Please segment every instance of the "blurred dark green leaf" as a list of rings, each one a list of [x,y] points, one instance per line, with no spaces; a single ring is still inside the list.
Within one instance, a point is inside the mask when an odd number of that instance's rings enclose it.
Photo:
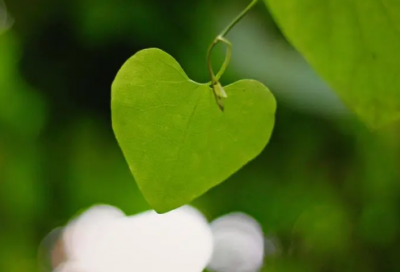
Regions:
[[[400,45],[400,2],[393,0],[376,0],[336,1],[312,0],[301,1],[297,0],[265,0],[285,35],[324,79],[329,83],[347,105],[365,122],[372,127],[381,126],[398,119],[400,115],[400,80],[397,72],[400,68],[400,54],[398,49]]]

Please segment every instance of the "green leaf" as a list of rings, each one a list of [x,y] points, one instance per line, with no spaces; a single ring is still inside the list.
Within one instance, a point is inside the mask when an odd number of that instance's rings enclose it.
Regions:
[[[265,0],[277,22],[288,39],[303,55],[311,65],[331,86],[338,93],[342,100],[346,104],[368,125],[373,128],[388,124],[400,117],[400,0],[339,0],[335,1],[321,0]]]
[[[189,202],[226,179],[259,154],[269,141],[273,129],[276,104],[274,97],[265,86],[255,80],[242,80],[225,87],[228,97],[224,102],[224,113],[219,109],[212,91],[208,84],[200,84],[190,80],[178,63],[168,54],[158,49],[147,49],[137,53],[124,64],[118,73],[112,87],[112,120],[114,132],[130,168],[145,198],[156,211],[160,213],[174,209]]]

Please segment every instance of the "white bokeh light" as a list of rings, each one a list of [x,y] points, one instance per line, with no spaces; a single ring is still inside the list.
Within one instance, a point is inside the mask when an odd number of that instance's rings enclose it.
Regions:
[[[58,266],[65,261],[66,258],[65,253],[63,239],[61,238],[63,233],[63,228],[59,227],[54,229],[44,238],[42,240],[38,248],[38,262],[40,271],[47,272]]]
[[[68,262],[66,262],[58,266],[53,272],[95,272],[97,271],[89,270],[83,267],[78,263],[70,261]]]
[[[65,251],[69,259],[77,259],[86,252],[91,252],[92,245],[101,235],[107,225],[116,219],[125,217],[125,214],[120,210],[114,207],[107,205],[97,205],[88,209],[70,222],[65,229],[63,236]]]
[[[212,271],[221,272],[256,272],[262,267],[264,256],[264,236],[260,225],[254,219],[247,215],[242,213],[232,213],[221,217],[212,222],[211,225],[214,241],[214,252],[211,260],[207,268]]]
[[[119,210],[109,206],[97,206],[90,209],[73,221],[67,226],[64,236],[69,261],[73,262],[78,272],[130,272],[134,271],[147,272],[202,272],[211,258],[213,247],[213,237],[208,223],[202,214],[192,207],[185,206],[165,214],[158,214],[153,211],[147,211],[133,216],[127,217]]]

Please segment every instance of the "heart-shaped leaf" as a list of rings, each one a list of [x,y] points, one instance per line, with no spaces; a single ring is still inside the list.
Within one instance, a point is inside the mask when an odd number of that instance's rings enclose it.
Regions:
[[[254,80],[241,80],[224,88],[228,96],[224,101],[225,105],[224,113],[218,108],[212,91],[208,84],[200,84],[190,80],[178,63],[168,54],[158,49],[147,49],[137,53],[124,64],[118,73],[112,87],[112,120],[114,132],[125,157],[141,191],[152,207],[158,212],[165,212],[184,205],[226,179],[261,152],[269,141],[273,129],[276,106],[275,98],[264,85]]]
[[[400,79],[399,75],[400,67],[400,0],[363,0],[341,1],[313,0],[264,0],[267,4],[286,36],[304,56],[318,73],[326,80],[348,106],[367,124],[371,127],[378,127],[400,118]]]

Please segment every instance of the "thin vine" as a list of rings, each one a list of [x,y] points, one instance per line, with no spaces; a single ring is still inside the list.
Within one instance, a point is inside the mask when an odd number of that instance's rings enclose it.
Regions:
[[[216,101],[219,107],[222,111],[224,110],[223,101],[224,98],[227,98],[227,94],[222,86],[219,81],[226,69],[230,61],[232,52],[232,43],[226,39],[226,36],[239,21],[248,14],[248,13],[258,2],[258,0],[254,0],[224,29],[215,39],[214,39],[208,50],[207,57],[207,63],[209,72],[211,79],[210,85],[212,86]],[[225,59],[217,75],[215,75],[212,68],[211,57],[212,51],[216,45],[221,42],[227,46],[227,49]]]

